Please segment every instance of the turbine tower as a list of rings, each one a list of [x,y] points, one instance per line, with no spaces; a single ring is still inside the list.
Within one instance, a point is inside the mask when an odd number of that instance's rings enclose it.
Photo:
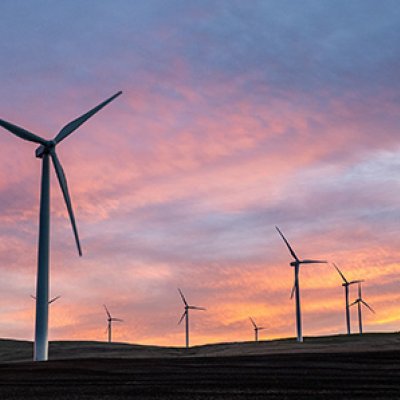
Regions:
[[[346,318],[347,334],[350,335],[351,333],[350,315],[349,302],[349,289],[350,285],[363,282],[363,280],[359,280],[349,281],[346,279],[344,275],[336,265],[337,264],[333,263],[334,266],[337,271],[341,277],[343,281],[342,285],[345,289],[345,296],[346,314]]]
[[[295,293],[296,307],[296,319],[297,337],[297,341],[303,342],[302,327],[301,313],[300,300],[299,273],[300,265],[303,264],[314,264],[327,263],[327,261],[313,260],[305,259],[307,260],[300,260],[297,256],[287,240],[276,225],[276,229],[282,238],[289,250],[289,251],[295,260],[289,264],[294,268],[295,277],[294,278],[294,285],[291,292],[291,300]]]
[[[206,308],[194,306],[190,306],[187,302],[181,290],[178,287],[178,290],[183,301],[185,310],[180,319],[177,325],[181,324],[182,321],[185,317],[185,321],[186,341],[186,348],[189,348],[189,311],[190,309],[195,310],[206,310]]]
[[[49,251],[50,229],[50,157],[54,166],[67,208],[73,231],[79,255],[82,255],[74,214],[68,189],[66,177],[55,150],[57,145],[66,138],[92,116],[122,93],[123,92],[119,92],[103,102],[91,110],[64,126],[56,136],[51,140],[47,140],[16,125],[0,119],[0,125],[4,128],[22,139],[39,144],[39,146],[36,150],[36,157],[42,159],[39,229],[38,256],[38,265],[36,295],[36,315],[35,328],[34,361],[45,361],[48,357],[48,303],[49,281]]]
[[[112,339],[112,322],[116,321],[117,322],[123,322],[123,320],[118,318],[113,318],[105,304],[104,306],[107,316],[107,321],[108,323],[107,328],[108,338],[108,342],[111,343]]]
[[[359,282],[358,285],[358,298],[349,306],[352,306],[356,304],[358,305],[358,312],[359,330],[359,334],[362,334],[363,332],[362,321],[362,309],[361,305],[363,305],[367,307],[372,313],[376,313],[375,312],[362,298],[361,286],[361,282]]]
[[[250,316],[249,318],[254,328],[255,336],[255,341],[258,342],[259,340],[258,336],[258,332],[259,330],[263,330],[267,328],[262,327],[258,327],[254,321]]]

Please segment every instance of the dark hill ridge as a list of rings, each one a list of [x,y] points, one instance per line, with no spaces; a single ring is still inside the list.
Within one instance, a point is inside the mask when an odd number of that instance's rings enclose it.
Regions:
[[[91,341],[58,341],[50,342],[49,355],[49,360],[84,359],[101,359],[105,358],[120,359],[192,357],[220,357],[274,355],[283,354],[362,353],[392,351],[400,350],[400,333],[369,333],[362,335],[343,335],[316,337],[306,337],[304,343],[298,343],[293,339],[285,339],[255,342],[239,342],[221,343],[196,346],[187,349],[180,347],[169,347],[142,345],[123,343],[111,343]],[[31,361],[33,352],[33,342],[4,339],[0,339],[0,363],[20,361]]]

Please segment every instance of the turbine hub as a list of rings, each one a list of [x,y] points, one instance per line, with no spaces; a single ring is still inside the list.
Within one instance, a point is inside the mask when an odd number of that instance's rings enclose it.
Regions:
[[[52,141],[48,141],[46,145],[41,145],[36,149],[35,154],[37,158],[43,158],[44,154],[49,154],[50,150],[55,147],[56,143],[54,140],[50,140]]]

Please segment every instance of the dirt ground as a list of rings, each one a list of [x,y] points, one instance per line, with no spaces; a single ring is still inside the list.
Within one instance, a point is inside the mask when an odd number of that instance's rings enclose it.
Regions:
[[[400,351],[385,352],[321,354],[306,354],[230,357],[203,357],[132,359],[107,359],[50,361],[46,363],[20,363],[4,364],[0,366],[0,399],[14,399],[84,399],[145,399],[298,399],[400,399]]]
[[[167,348],[152,348],[152,357],[139,356],[127,358],[106,357],[107,351],[98,342],[95,347],[104,356],[91,358],[89,351],[85,359],[62,359],[39,363],[20,361],[0,362],[0,400],[51,399],[57,400],[76,399],[104,399],[108,400],[127,399],[191,399],[253,399],[297,399],[323,400],[340,399],[400,399],[400,348],[396,334],[386,338],[385,345],[375,337],[366,338],[354,346],[354,351],[335,351],[337,341],[346,340],[341,338],[319,338],[309,345],[310,352],[305,352],[305,346],[299,351],[294,351],[300,344],[286,343],[287,351],[263,353],[264,342],[258,347],[262,354],[253,355],[254,343],[236,344],[229,352],[237,353],[243,346],[242,353],[251,351],[251,355],[226,355],[228,344],[220,345],[212,352],[212,345],[190,350]],[[116,344],[112,351],[134,350],[130,347]],[[155,357],[158,349],[162,352],[176,352],[171,356]],[[72,344],[66,343],[68,350]],[[223,356],[217,355],[222,350]]]

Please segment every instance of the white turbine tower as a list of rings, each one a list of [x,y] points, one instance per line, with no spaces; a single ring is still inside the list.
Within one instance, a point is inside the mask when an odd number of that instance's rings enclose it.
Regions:
[[[346,316],[346,320],[347,334],[350,335],[351,333],[350,315],[349,302],[349,289],[350,285],[363,282],[363,280],[360,280],[348,281],[338,267],[333,263],[334,266],[337,271],[341,277],[343,281],[342,285],[345,289],[345,296]]]
[[[327,261],[313,260],[300,260],[297,256],[287,240],[277,226],[276,229],[282,238],[289,250],[294,259],[295,260],[289,264],[294,268],[295,277],[294,280],[294,285],[291,292],[291,299],[295,293],[296,305],[296,317],[297,337],[297,341],[303,342],[302,327],[301,315],[300,300],[299,274],[300,264],[312,264],[327,263]]]
[[[250,317],[249,318],[254,328],[255,336],[255,341],[257,342],[259,341],[258,332],[261,330],[263,330],[267,328],[257,326],[254,320]]]
[[[181,290],[178,287],[178,290],[183,301],[185,310],[180,319],[177,325],[181,324],[182,320],[185,318],[186,325],[185,329],[186,335],[186,348],[189,348],[189,311],[190,309],[195,310],[206,310],[205,308],[201,307],[194,306],[190,306],[187,302]]]
[[[48,357],[48,303],[49,281],[49,257],[50,223],[50,159],[52,160],[63,195],[66,205],[71,223],[79,255],[82,255],[76,224],[66,179],[63,169],[56,153],[56,145],[66,138],[92,116],[122,93],[123,92],[119,92],[114,95],[88,112],[64,126],[56,136],[51,140],[47,140],[16,125],[0,119],[0,126],[1,126],[15,135],[25,140],[36,143],[40,145],[36,150],[36,157],[42,159],[39,230],[37,283],[36,290],[36,311],[34,357],[34,361],[45,361]]]
[[[105,304],[104,306],[107,316],[107,321],[108,323],[107,328],[108,338],[108,342],[111,343],[112,339],[112,322],[123,322],[123,320],[118,318],[113,318]]]
[[[359,282],[358,285],[358,298],[349,306],[352,306],[356,304],[358,305],[358,313],[359,329],[359,333],[361,334],[363,333],[362,318],[362,310],[361,305],[363,305],[369,309],[372,313],[375,313],[375,311],[364,301],[362,297],[361,286],[361,282]]]

